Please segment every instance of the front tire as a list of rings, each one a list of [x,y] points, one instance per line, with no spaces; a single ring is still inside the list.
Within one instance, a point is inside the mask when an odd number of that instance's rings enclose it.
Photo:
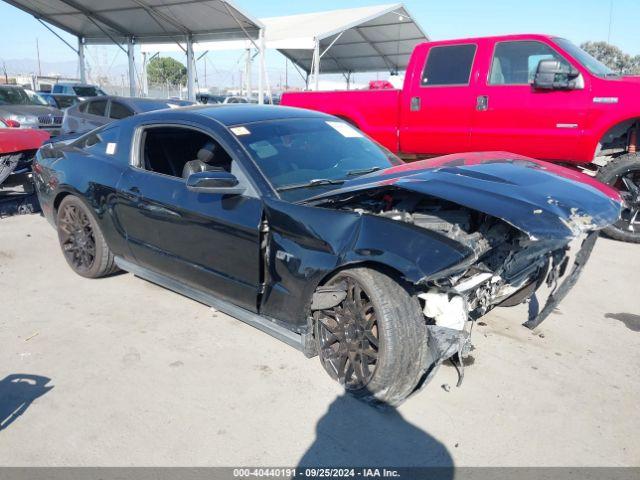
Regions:
[[[64,198],[59,206],[57,216],[57,226],[59,242],[63,253],[68,264],[79,275],[89,278],[99,278],[118,271],[114,258],[90,209],[77,196],[69,195]]]
[[[315,336],[321,363],[329,375],[343,385],[348,393],[371,403],[380,403],[396,406],[403,402],[416,387],[423,373],[425,356],[427,352],[427,329],[418,300],[410,295],[401,285],[388,276],[368,268],[355,268],[340,272],[329,281],[329,285],[342,284],[346,286],[347,296],[339,305],[330,309],[315,312]]]
[[[597,175],[599,180],[617,189],[623,199],[624,203],[621,218],[618,222],[604,229],[604,233],[611,238],[627,242],[640,243],[640,154],[626,154],[616,158],[600,169]]]

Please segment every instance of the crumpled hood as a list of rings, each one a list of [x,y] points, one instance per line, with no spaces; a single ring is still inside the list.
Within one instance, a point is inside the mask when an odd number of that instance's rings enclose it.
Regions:
[[[585,175],[565,168],[513,154],[497,152],[475,154],[471,153],[446,156],[385,169],[344,183],[340,188],[312,198],[308,201],[315,204],[322,204],[333,197],[382,188],[397,188],[447,200],[501,219],[519,229],[535,240],[546,238],[550,239],[571,238],[584,232],[601,229],[617,221],[620,214],[620,198],[615,191]]]

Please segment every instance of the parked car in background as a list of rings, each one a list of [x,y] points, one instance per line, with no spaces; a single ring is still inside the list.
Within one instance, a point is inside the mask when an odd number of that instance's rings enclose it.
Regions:
[[[91,97],[108,95],[97,85],[74,83],[57,83],[52,86],[51,93],[54,94],[76,95],[81,101]]]
[[[57,229],[61,250],[70,268],[83,277],[98,278],[122,269],[193,298],[248,323],[302,350],[308,356],[318,355],[327,373],[353,394],[368,401],[397,405],[427,382],[445,359],[468,352],[470,326],[494,307],[516,306],[536,294],[541,309],[531,308],[525,324],[532,329],[545,319],[573,286],[592,249],[599,230],[619,218],[620,198],[615,190],[595,180],[580,182],[580,172],[505,152],[454,155],[437,160],[434,167],[425,162],[405,163],[340,119],[308,110],[252,105],[198,107],[152,112],[122,120],[84,135],[71,144],[48,144],[39,150],[34,166],[36,187],[45,218]],[[68,290],[59,294],[77,298],[77,293]],[[95,295],[105,295],[99,285]]]
[[[207,93],[197,93],[196,98],[197,102],[203,104],[220,104],[224,103],[226,96],[222,95],[215,95]]]
[[[43,99],[33,93],[30,96],[25,89],[18,86],[0,85],[0,117],[9,127],[18,128],[31,128],[45,130],[52,136],[59,134],[62,124],[63,116],[63,112],[58,109],[52,107]]]
[[[50,137],[46,131],[40,130],[9,128],[2,128],[0,123],[0,219],[6,216],[39,212],[40,208],[32,179],[32,165],[37,149]]]
[[[62,129],[62,134],[82,133],[107,124],[115,120],[123,119],[140,113],[170,108],[176,108],[195,104],[193,102],[182,100],[158,99],[129,97],[107,96],[99,96],[77,104],[67,109],[64,114]]]
[[[619,190],[625,201],[622,218],[605,231],[610,237],[640,243],[640,81],[640,77],[620,76],[566,39],[542,35],[510,35],[506,36],[430,42],[416,46],[409,63],[402,90],[388,89],[335,92],[285,93],[282,104],[308,108],[339,116],[365,132],[391,150],[413,158],[468,151],[503,150],[581,168]]]
[[[48,104],[63,111],[72,106],[80,102],[79,97],[75,95],[63,94],[56,94],[44,92],[36,92],[49,103]]]

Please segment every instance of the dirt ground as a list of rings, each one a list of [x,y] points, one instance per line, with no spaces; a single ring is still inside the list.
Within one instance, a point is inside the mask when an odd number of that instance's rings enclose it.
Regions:
[[[55,231],[38,215],[0,219],[0,465],[79,466],[349,465],[564,466],[640,466],[639,366],[640,362],[640,246],[600,239],[580,281],[554,314],[533,333],[522,326],[524,307],[494,310],[474,329],[472,353],[462,387],[456,388],[456,370],[444,365],[428,387],[396,410],[379,411],[345,396],[322,369],[317,359],[307,359],[294,349],[234,319],[126,273],[101,280],[86,280],[72,273],[59,251]]]

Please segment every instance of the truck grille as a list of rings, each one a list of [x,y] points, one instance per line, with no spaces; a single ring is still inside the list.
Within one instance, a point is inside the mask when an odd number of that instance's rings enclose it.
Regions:
[[[61,125],[62,123],[63,117],[61,116],[53,116],[45,115],[43,116],[39,116],[38,119],[40,127],[43,127],[57,125]]]

